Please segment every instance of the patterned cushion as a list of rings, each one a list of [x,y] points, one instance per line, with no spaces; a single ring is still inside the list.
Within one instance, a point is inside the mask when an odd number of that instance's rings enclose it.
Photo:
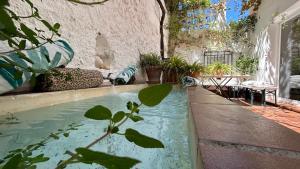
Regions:
[[[38,76],[37,79],[37,83],[35,89],[37,91],[42,92],[57,91],[70,90],[81,89],[99,87],[103,82],[103,77],[102,73],[96,70],[85,70],[73,68],[56,68],[50,73]]]

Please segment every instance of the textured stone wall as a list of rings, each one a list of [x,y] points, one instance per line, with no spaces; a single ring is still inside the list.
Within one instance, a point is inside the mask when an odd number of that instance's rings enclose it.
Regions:
[[[68,40],[74,49],[75,53],[75,59],[67,66],[72,67],[77,67],[87,69],[95,69],[98,67],[108,67],[111,62],[110,70],[104,71],[116,73],[131,64],[136,64],[139,59],[139,52],[143,53],[150,52],[155,52],[159,54],[160,44],[159,23],[161,15],[161,11],[156,0],[110,0],[102,5],[86,6],[75,4],[62,0],[33,0],[33,1],[38,8],[41,16],[52,23],[57,22],[61,24],[61,30],[62,38]],[[11,5],[19,14],[24,15],[29,13],[19,0],[10,0]],[[33,27],[36,23],[28,20]]]

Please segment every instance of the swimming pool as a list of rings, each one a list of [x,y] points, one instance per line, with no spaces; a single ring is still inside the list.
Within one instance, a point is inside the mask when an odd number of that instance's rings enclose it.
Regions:
[[[13,118],[7,119],[7,116],[0,116],[0,158],[2,158],[11,150],[17,149],[40,141],[48,135],[62,129],[70,128],[69,125],[81,125],[70,131],[68,136],[66,137],[61,134],[59,139],[51,139],[47,141],[46,145],[35,151],[33,154],[39,154],[43,153],[46,157],[50,157],[50,160],[44,163],[40,163],[37,167],[43,169],[54,168],[61,159],[65,159],[69,157],[65,152],[72,151],[76,148],[85,146],[97,138],[104,133],[104,129],[107,125],[107,122],[90,120],[84,117],[84,113],[89,109],[96,105],[103,105],[109,108],[114,112],[126,109],[126,104],[128,100],[138,101],[137,95],[137,91],[109,95],[102,97],[73,102],[16,113],[12,116],[18,119]],[[114,155],[127,156],[138,159],[142,162],[133,168],[150,169],[189,169],[194,168],[190,142],[190,137],[188,123],[188,109],[186,92],[182,89],[174,89],[172,93],[159,105],[153,108],[146,107],[142,107],[140,113],[146,120],[135,123],[130,121],[120,128],[121,130],[129,127],[137,130],[146,135],[159,139],[165,145],[165,149],[145,149],[137,146],[127,141],[123,136],[113,135],[100,142],[91,149],[104,152]],[[66,168],[99,168],[99,164],[90,166],[83,164],[70,165]]]

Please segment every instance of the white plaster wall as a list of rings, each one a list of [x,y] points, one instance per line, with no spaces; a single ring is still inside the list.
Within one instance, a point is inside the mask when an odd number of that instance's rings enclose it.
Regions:
[[[275,17],[285,11],[294,4],[300,0],[263,0],[261,5],[258,11],[258,22],[256,25],[256,29],[252,40],[256,45],[253,53],[258,57],[260,61],[257,76],[257,80],[261,83],[268,83],[278,85],[278,81],[279,77],[278,73],[279,71],[279,55],[280,49],[279,51],[280,46],[279,42],[280,24],[273,22]]]
[[[161,11],[156,0],[110,0],[102,5],[87,6],[70,3],[65,0],[42,0],[33,0],[34,3],[40,11],[40,15],[51,23],[57,22],[61,24],[61,28],[60,32],[63,38],[69,41],[75,52],[75,57],[68,67],[77,67],[85,69],[96,69],[95,65],[96,51],[96,38],[99,32],[107,38],[107,42],[112,54],[114,55],[114,59],[112,63],[110,72],[116,73],[129,65],[138,63],[139,57],[139,52],[143,53],[150,52],[155,52],[159,54],[160,48],[160,42],[159,23],[161,15]],[[10,0],[11,6],[14,9],[21,15],[27,14],[28,12],[21,1],[17,0]],[[29,24],[34,26],[38,23],[28,20]],[[166,33],[166,40],[168,34]]]

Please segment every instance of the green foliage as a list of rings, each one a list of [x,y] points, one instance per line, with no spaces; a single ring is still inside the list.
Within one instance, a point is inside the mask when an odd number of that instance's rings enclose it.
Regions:
[[[117,123],[121,121],[125,116],[125,112],[121,111],[117,112],[114,116],[113,115],[112,122]]]
[[[243,74],[248,74],[252,75],[251,74],[255,73],[255,72],[257,68],[258,62],[258,58],[254,58],[249,56],[245,56],[243,55],[239,57],[236,61],[236,67],[240,73],[241,72]]]
[[[127,169],[131,168],[137,164],[141,162],[138,160],[126,157],[120,157],[111,155],[101,152],[93,151],[86,148],[77,148],[76,151],[79,155],[80,156],[76,158],[83,163],[89,164],[93,164],[93,163],[101,165],[107,168],[108,169]]]
[[[30,8],[31,14],[27,16],[21,16],[14,12],[10,7],[8,0],[1,0],[0,9],[0,40],[8,45],[11,48],[6,51],[0,53],[0,57],[5,64],[1,64],[0,67],[6,67],[15,68],[17,72],[32,72],[34,76],[37,72],[46,72],[43,70],[36,70],[32,67],[26,68],[21,65],[15,61],[11,60],[10,59],[9,53],[16,52],[22,61],[33,63],[33,61],[23,53],[25,49],[26,50],[33,49],[39,47],[45,43],[53,43],[52,38],[55,36],[61,36],[58,32],[60,27],[60,23],[51,24],[45,20],[39,15],[39,11],[30,0],[22,0],[23,6],[25,8]],[[29,22],[24,20],[30,20],[35,22],[39,22],[44,26],[38,27],[31,27],[26,24]],[[21,76],[14,76],[17,81]],[[48,31],[44,30],[48,28]],[[48,60],[50,58],[45,58]]]
[[[22,157],[22,155],[20,154],[18,154],[14,156],[10,159],[12,160],[10,160],[4,165],[2,169],[15,169],[19,168],[19,165],[21,161]]]
[[[96,120],[110,120],[112,118],[112,114],[110,110],[107,108],[103,106],[99,105],[97,106],[96,106],[89,110],[85,113],[85,117]]]
[[[211,3],[211,1],[209,0],[183,0],[183,3],[187,6],[194,8],[199,8],[199,7],[203,8],[207,8],[210,7]]]
[[[33,156],[33,152],[41,148],[42,147],[44,147],[47,142],[52,139],[57,140],[61,137],[58,136],[62,135],[65,137],[69,137],[69,132],[73,130],[77,130],[77,127],[82,126],[74,123],[72,123],[65,129],[58,129],[58,131],[54,133],[50,133],[48,137],[47,137],[43,140],[37,143],[29,145],[21,149],[18,149],[10,151],[9,154],[3,159],[7,162],[2,166],[0,166],[1,169],[29,169],[36,168],[36,164],[39,163],[45,162],[49,160],[49,157],[45,157],[44,154],[40,154],[35,156]]]
[[[291,75],[300,75],[300,56],[298,55],[294,55],[296,56],[292,56],[291,65]]]
[[[172,86],[167,84],[161,84],[163,85],[159,85],[151,86],[147,88],[143,89],[139,92],[138,97],[142,104],[143,104],[147,106],[152,107],[157,105],[171,92],[172,88]]]
[[[190,75],[194,73],[203,73],[205,68],[204,67],[203,65],[197,62],[195,62],[191,64],[187,64],[185,67],[185,71],[186,73],[184,74]]]
[[[232,67],[230,65],[221,63],[220,62],[216,62],[212,64],[211,64],[206,67],[206,73],[210,75],[213,75],[222,76],[222,75],[231,73],[232,69]]]
[[[253,32],[254,32],[256,23],[257,23],[257,16],[255,15],[250,15],[250,16],[243,18],[237,21],[233,21],[229,24],[231,32],[231,39],[236,43],[243,43],[249,45],[247,46],[252,46],[249,34]]]
[[[164,148],[164,146],[160,141],[144,135],[139,133],[139,132],[133,129],[127,129],[125,133],[125,136],[128,141],[132,142],[137,145],[144,148]]]
[[[259,7],[261,4],[262,0],[243,0],[243,2],[241,12],[242,14],[247,11],[251,8],[253,7],[253,11],[254,13],[258,11]]]
[[[140,63],[141,67],[145,68],[148,67],[152,67],[161,66],[161,62],[162,63],[160,59],[160,56],[156,55],[158,54],[152,53],[148,53],[150,54],[141,54],[140,57],[141,59]]]
[[[144,120],[143,117],[135,115],[128,113],[125,115],[133,121],[136,122]]]
[[[187,63],[182,57],[178,56],[173,56],[171,57],[163,63],[163,66],[164,70],[171,70],[176,72],[179,73],[179,74],[184,72],[185,71],[185,67],[187,64]]]

